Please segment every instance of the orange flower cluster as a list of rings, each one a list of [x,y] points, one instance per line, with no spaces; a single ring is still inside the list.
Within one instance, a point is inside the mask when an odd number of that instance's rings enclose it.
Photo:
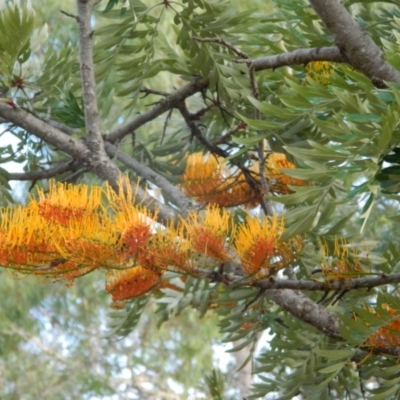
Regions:
[[[370,347],[380,348],[384,347],[393,346],[393,347],[400,346],[400,317],[392,307],[385,303],[381,305],[390,315],[394,317],[392,322],[389,323],[383,327],[378,329],[375,333],[368,338],[365,344]],[[379,317],[382,316],[378,313],[375,314]],[[372,312],[375,313],[372,309],[368,309]]]
[[[227,166],[224,160],[209,154],[204,156],[200,153],[196,153],[188,156],[186,171],[181,175],[182,187],[186,194],[194,198],[198,201],[217,205],[223,207],[229,207],[243,205],[250,208],[257,206],[261,201],[260,181],[257,167],[255,164],[249,171],[252,177],[248,180],[242,171],[231,171]],[[289,185],[304,185],[304,181],[299,179],[292,178],[280,172],[282,168],[295,168],[294,164],[288,161],[285,155],[280,153],[272,153],[267,157],[266,166],[266,176],[270,184],[270,192],[274,194],[286,194],[290,192]]]
[[[198,201],[212,204],[216,204],[222,207],[230,207],[245,204],[252,204],[257,205],[259,202],[259,194],[257,189],[248,183],[242,172],[231,172],[222,159],[209,154],[204,156],[200,153],[195,153],[188,157],[186,170],[181,177],[182,187],[186,194],[194,198]]]
[[[143,295],[157,285],[160,281],[161,275],[162,275],[160,271],[139,266],[138,266],[124,270],[110,270],[107,275],[106,290],[111,294],[113,301],[118,302]]]
[[[106,288],[116,303],[135,296],[139,296],[160,285],[164,271],[171,270],[184,274],[197,275],[199,268],[209,268],[233,260],[241,261],[247,275],[257,278],[271,275],[298,257],[303,247],[299,237],[283,243],[279,238],[284,230],[283,221],[277,218],[259,220],[248,216],[242,224],[236,223],[232,215],[217,206],[209,207],[200,213],[193,213],[176,225],[172,224],[161,227],[155,222],[156,215],[139,206],[135,206],[131,186],[121,177],[120,187],[126,189],[117,194],[109,188],[78,186],[52,183],[48,194],[40,191],[37,199],[32,199],[28,206],[5,209],[1,214],[0,233],[0,265],[23,274],[30,274],[65,280],[70,283],[76,278],[97,269],[106,269]]]
[[[303,243],[299,236],[283,243],[280,239],[284,229],[283,220],[275,216],[270,219],[265,217],[261,220],[254,218],[247,218],[246,222],[238,227],[235,237],[235,249],[247,274],[256,278],[260,278],[272,275],[282,268],[290,264],[294,259],[298,258],[303,247]]]

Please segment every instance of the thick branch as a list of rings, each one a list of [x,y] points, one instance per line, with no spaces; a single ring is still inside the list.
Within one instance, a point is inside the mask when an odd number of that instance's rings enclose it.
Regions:
[[[324,333],[326,335],[333,338],[340,339],[339,332],[339,320],[335,314],[321,305],[316,303],[302,293],[300,292],[288,289],[284,289],[282,290],[271,290],[266,292],[265,296],[277,304],[295,317],[313,326]]]
[[[83,101],[85,113],[85,120],[87,139],[86,139],[88,146],[95,158],[98,154],[100,157],[105,155],[104,145],[101,133],[100,121],[99,116],[96,93],[96,85],[94,71],[92,41],[92,32],[90,23],[91,17],[91,13],[94,1],[81,0],[77,0],[79,35],[79,51],[80,67],[82,86]]]
[[[265,289],[288,289],[299,290],[322,291],[339,290],[366,289],[370,289],[375,287],[389,284],[400,283],[400,273],[385,275],[374,277],[367,276],[363,277],[350,279],[339,279],[323,282],[318,282],[309,280],[305,281],[278,279],[273,278],[256,282],[255,286]]]
[[[107,153],[112,157],[114,157],[131,169],[136,172],[139,176],[148,181],[151,182],[163,190],[163,192],[173,199],[180,210],[181,214],[185,214],[190,207],[190,202],[187,198],[176,186],[172,184],[165,178],[157,173],[147,166],[143,164],[126,154],[120,151],[116,146],[106,142],[105,146]]]
[[[15,109],[4,103],[0,103],[0,117],[9,122],[24,129],[33,134],[47,143],[68,154],[73,158],[85,160],[88,157],[89,153],[88,149],[82,141],[66,134],[60,130],[51,126],[31,113],[19,108]]]
[[[384,87],[384,81],[400,82],[400,72],[385,62],[383,53],[357,22],[355,22],[340,0],[310,0],[311,5],[324,23],[330,33],[334,36],[335,44],[348,62],[355,68],[371,79],[374,84],[380,87]]]
[[[165,112],[175,107],[184,100],[189,97],[198,92],[200,92],[206,89],[208,85],[208,80],[204,79],[197,79],[192,82],[179,89],[161,101],[150,110],[140,115],[133,120],[109,133],[106,137],[106,140],[112,143],[120,140],[146,123],[154,119]]]
[[[315,61],[346,62],[345,59],[337,47],[324,47],[320,48],[300,49],[294,51],[260,58],[251,60],[251,64],[256,72],[267,69],[274,69],[285,66],[289,66],[301,64],[305,65],[310,62]],[[239,60],[235,62],[245,63],[249,63],[249,60]]]

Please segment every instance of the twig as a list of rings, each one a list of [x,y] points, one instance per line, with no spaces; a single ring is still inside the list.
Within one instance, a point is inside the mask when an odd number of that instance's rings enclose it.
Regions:
[[[214,145],[205,138],[202,133],[196,122],[193,120],[192,116],[184,102],[181,102],[177,107],[189,128],[193,136],[208,150],[212,153],[219,156],[226,158],[229,154],[224,150]]]
[[[200,42],[206,42],[220,44],[229,49],[240,57],[245,59],[249,58],[247,54],[242,51],[225,40],[221,38],[208,38],[192,37],[193,40]]]
[[[368,276],[346,279],[339,279],[323,281],[287,279],[282,279],[274,277],[254,281],[248,279],[244,280],[242,275],[232,275],[223,277],[220,281],[213,271],[209,271],[197,268],[196,273],[208,278],[212,278],[217,281],[224,282],[228,281],[236,287],[247,286],[252,286],[266,290],[280,290],[289,289],[297,291],[303,290],[314,291],[322,291],[326,292],[333,291],[341,292],[356,289],[369,289],[384,285],[400,283],[400,273],[376,276],[372,277]]]
[[[165,97],[169,96],[170,94],[166,92],[155,90],[143,87],[144,88],[140,89],[140,93],[144,93],[146,95],[142,96],[142,98],[146,97],[151,94],[158,95]]]
[[[273,209],[271,201],[266,197],[270,195],[269,184],[266,177],[265,171],[266,155],[264,149],[264,142],[262,139],[257,146],[257,152],[259,163],[259,172],[262,190],[261,205],[266,216],[273,216]],[[255,111],[258,113],[258,110]],[[255,119],[261,119],[260,118]]]
[[[223,143],[233,135],[239,131],[245,129],[247,125],[242,121],[233,128],[229,130],[223,135],[219,138],[213,141],[212,143],[215,147],[216,146]]]
[[[0,117],[33,134],[47,143],[65,152],[75,159],[85,160],[88,156],[88,149],[82,141],[67,134],[45,122],[31,113],[20,108],[14,109],[7,105],[0,102]]]
[[[168,122],[170,119],[172,115],[173,111],[173,109],[170,109],[164,122],[163,127],[160,143],[161,144],[162,144],[165,137],[166,132],[168,127]]]
[[[209,81],[206,79],[195,79],[194,81],[175,91],[175,92],[168,96],[150,110],[140,115],[133,120],[109,133],[105,138],[109,143],[114,143],[124,138],[125,136],[134,131],[146,123],[153,120],[160,115],[169,110],[175,107],[184,100],[194,94],[202,91],[207,88]]]
[[[78,21],[78,16],[76,15],[63,10],[60,10],[61,13]]]

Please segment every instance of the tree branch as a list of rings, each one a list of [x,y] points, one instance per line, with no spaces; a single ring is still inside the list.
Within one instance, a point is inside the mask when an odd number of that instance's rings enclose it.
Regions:
[[[92,153],[92,157],[101,156],[105,156],[105,151],[101,131],[96,92],[96,85],[94,71],[92,40],[92,33],[90,21],[91,17],[91,13],[94,1],[81,0],[77,0],[79,36],[79,54],[83,101],[85,114],[85,120],[87,140],[87,144]]]
[[[270,290],[265,293],[265,296],[277,304],[295,317],[313,326],[328,336],[340,340],[339,331],[339,319],[335,314],[321,305],[316,303],[304,294],[300,292],[288,289],[284,289],[282,290]]]
[[[350,279],[337,279],[324,282],[318,282],[310,280],[302,281],[271,278],[267,280],[256,281],[254,285],[263,289],[285,289],[300,290],[321,291],[340,290],[365,289],[370,289],[375,287],[389,284],[400,283],[400,273],[395,273],[397,274],[382,275],[375,277],[362,277]]]
[[[52,178],[62,173],[78,168],[81,164],[81,162],[74,160],[62,163],[57,166],[53,168],[46,169],[38,171],[32,171],[21,173],[9,173],[7,178],[10,180],[24,181],[33,180],[33,181]]]
[[[214,145],[205,138],[197,124],[193,119],[191,115],[184,102],[181,102],[177,107],[189,128],[192,134],[192,136],[196,138],[207,150],[216,155],[226,158],[228,155],[228,153],[217,146]]]
[[[289,52],[276,55],[268,56],[251,60],[242,59],[233,62],[251,64],[255,71],[261,71],[267,69],[274,69],[285,66],[289,66],[301,64],[305,65],[306,64],[313,61],[347,62],[337,47],[324,47],[320,48],[300,49]]]
[[[140,115],[133,120],[109,133],[105,138],[110,144],[120,140],[146,123],[154,119],[170,109],[175,107],[184,100],[189,97],[198,92],[200,92],[206,89],[208,85],[208,80],[199,78],[184,86],[162,100],[150,110]]]
[[[0,103],[0,117],[9,122],[33,134],[47,143],[64,152],[71,156],[72,158],[84,160],[88,158],[89,154],[89,151],[85,144],[80,140],[70,136],[45,122],[31,113],[19,108],[15,109],[4,103]]]
[[[385,87],[384,81],[396,82],[400,82],[400,72],[385,62],[383,53],[380,49],[357,22],[355,22],[340,0],[310,0],[310,3],[325,25],[330,33],[334,36],[335,43],[346,60],[355,68],[369,77],[374,84],[379,87]]]

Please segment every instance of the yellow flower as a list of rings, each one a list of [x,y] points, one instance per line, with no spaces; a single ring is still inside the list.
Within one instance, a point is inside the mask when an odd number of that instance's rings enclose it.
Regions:
[[[186,194],[195,198],[200,202],[205,202],[218,205],[222,207],[230,207],[244,204],[253,207],[260,203],[260,198],[259,190],[248,183],[243,173],[237,171],[233,172],[227,167],[225,161],[210,154],[204,156],[200,153],[194,153],[188,157],[186,171],[181,175],[182,187]]]
[[[190,272],[192,269],[192,261],[193,251],[191,243],[187,239],[186,231],[182,225],[176,229],[172,221],[165,229],[158,229],[155,234],[151,237],[149,244],[146,249],[146,251],[139,255],[139,259],[138,260],[141,265],[148,266],[158,269],[164,270],[168,268],[171,268],[179,272]]]
[[[214,206],[206,209],[204,214],[200,219],[197,213],[194,213],[189,216],[189,222],[183,221],[187,230],[189,240],[194,250],[213,258],[219,262],[224,262],[229,259],[226,246],[228,235],[230,228],[231,216],[227,211]]]
[[[51,245],[50,240],[52,232],[46,222],[38,213],[34,206],[22,207],[8,208],[1,213],[0,233],[1,239],[0,264],[15,268],[22,266],[26,266],[28,271],[36,265],[40,265],[48,262],[51,258],[54,251]]]
[[[283,231],[283,220],[275,216],[271,220],[265,217],[261,220],[249,216],[244,224],[239,227],[235,239],[235,248],[237,253],[241,260],[244,269],[249,275],[253,275],[264,269],[275,267],[274,262],[274,257],[278,255],[279,239]]]
[[[123,270],[111,270],[107,272],[107,276],[106,289],[112,296],[113,301],[116,302],[129,299],[130,298],[140,296],[149,291],[159,283],[162,274],[158,271],[140,266],[135,267]]]
[[[45,194],[42,190],[38,190],[39,200],[37,203],[40,215],[47,220],[51,222],[56,222],[62,224],[67,224],[71,219],[78,220],[84,216],[94,212],[101,206],[101,195],[102,191],[101,187],[92,187],[91,189],[86,185],[74,185],[50,181],[49,193]]]

